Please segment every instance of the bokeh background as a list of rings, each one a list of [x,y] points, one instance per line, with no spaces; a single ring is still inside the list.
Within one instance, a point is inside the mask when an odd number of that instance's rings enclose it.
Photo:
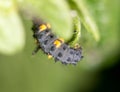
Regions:
[[[119,17],[120,11],[119,4],[119,0],[113,0],[115,1],[107,0],[78,0],[78,7],[80,2],[85,4],[84,8],[80,8],[81,11],[87,10],[88,12],[94,20],[93,20],[96,24],[99,30],[100,40],[96,41],[90,31],[84,25],[83,21],[81,21],[81,32],[80,44],[83,48],[83,52],[84,58],[76,66],[72,65],[64,65],[59,62],[55,63],[53,59],[48,59],[46,55],[40,50],[36,55],[32,56],[31,54],[35,47],[34,40],[32,36],[32,31],[31,29],[32,25],[31,16],[35,15],[40,16],[49,21],[53,27],[53,29],[57,29],[59,31],[55,31],[57,35],[57,33],[64,36],[64,31],[60,30],[72,29],[72,23],[68,23],[72,20],[68,17],[70,9],[73,5],[72,2],[76,2],[77,0],[65,0],[67,1],[61,0],[62,1],[56,0],[41,0],[37,1],[33,0],[0,0],[0,92],[119,92],[120,82],[120,66],[119,57],[120,53],[119,46],[120,48],[119,41],[119,23],[120,25]],[[64,17],[64,14],[68,16]],[[76,10],[77,11],[81,13],[80,11]],[[30,8],[32,5],[32,9]],[[70,31],[65,31],[68,32]]]

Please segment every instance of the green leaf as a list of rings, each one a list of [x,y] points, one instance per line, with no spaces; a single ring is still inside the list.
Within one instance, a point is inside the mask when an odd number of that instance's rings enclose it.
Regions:
[[[18,14],[15,6],[13,0],[1,0],[0,3],[0,53],[2,53],[8,55],[15,54],[17,52],[22,50],[24,46],[25,42],[24,31],[20,18]]]
[[[73,6],[75,10],[76,9],[80,17],[81,21],[87,30],[88,32],[92,33],[92,34],[96,41],[99,41],[100,40],[100,36],[99,31],[94,19],[92,17],[87,7],[87,6],[83,0],[72,0],[72,5],[73,3],[72,8]]]
[[[68,40],[70,39],[72,35],[72,30],[71,32],[72,26],[72,21],[69,11],[68,4],[63,0],[35,0],[37,1],[33,0],[24,0],[20,2],[18,2],[21,9],[26,12],[28,13],[27,17],[32,15],[32,17],[38,16],[44,20],[46,20],[48,23],[49,21],[52,26],[53,32],[57,34],[60,37],[65,38],[63,39]]]

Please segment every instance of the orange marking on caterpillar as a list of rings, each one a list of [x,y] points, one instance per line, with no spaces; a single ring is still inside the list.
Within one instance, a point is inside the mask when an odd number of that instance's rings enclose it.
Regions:
[[[48,23],[46,24],[47,28],[49,28],[50,30],[51,26],[49,23]]]
[[[57,47],[55,48],[59,48],[64,41],[62,38],[58,38],[60,39],[55,40],[53,44]]]
[[[51,59],[52,57],[52,55],[48,54],[48,59]]]
[[[40,31],[43,31],[47,29],[47,26],[43,24],[39,26]]]

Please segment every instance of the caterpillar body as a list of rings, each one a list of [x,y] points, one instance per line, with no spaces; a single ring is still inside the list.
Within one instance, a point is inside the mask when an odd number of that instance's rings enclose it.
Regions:
[[[36,41],[37,47],[34,51],[33,54],[34,54],[40,49],[46,54],[47,54],[49,58],[52,57],[53,57],[55,61],[61,61],[62,64],[72,64],[77,65],[75,64],[83,58],[82,53],[82,48],[80,47],[74,48],[69,46],[69,44],[65,43],[63,39],[62,38],[58,38],[57,36],[52,33],[50,24],[42,22],[38,20],[39,21],[33,21],[33,28],[32,26],[33,33],[33,37],[34,37]]]

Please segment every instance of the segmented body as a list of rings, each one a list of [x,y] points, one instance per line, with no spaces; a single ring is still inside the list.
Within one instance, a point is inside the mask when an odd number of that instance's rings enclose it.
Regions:
[[[59,38],[52,33],[50,25],[46,23],[36,22],[35,24],[34,22],[32,29],[34,34],[33,35],[34,39],[35,38],[37,42],[37,47],[35,51],[33,52],[35,53],[40,49],[46,54],[50,57],[52,57],[56,60],[54,61],[61,61],[62,64],[72,64],[76,65],[77,62],[81,60],[83,56],[82,55],[82,51],[81,47],[75,48],[69,46],[69,44],[66,44],[63,39]]]

